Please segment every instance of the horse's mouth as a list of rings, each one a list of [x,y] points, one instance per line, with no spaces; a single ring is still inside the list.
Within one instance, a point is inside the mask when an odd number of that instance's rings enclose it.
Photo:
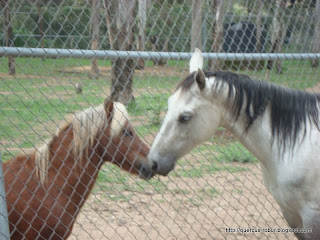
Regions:
[[[158,174],[164,176],[166,176],[175,168],[175,164],[171,164],[170,166],[163,167],[161,168],[157,166],[159,165],[155,162],[153,162],[152,165],[152,170],[154,174]]]
[[[139,173],[139,177],[145,180],[148,180],[152,178],[155,174],[152,170],[148,165],[143,165],[140,169]]]
[[[160,174],[158,175],[166,176],[175,168],[176,158],[177,157],[171,156],[173,157],[166,158],[166,161],[162,161],[161,165],[160,163],[159,165],[159,161],[150,161],[151,166],[152,170],[155,174]]]

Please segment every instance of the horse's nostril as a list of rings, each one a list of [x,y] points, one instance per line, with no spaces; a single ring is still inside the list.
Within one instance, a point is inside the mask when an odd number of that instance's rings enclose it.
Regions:
[[[158,166],[157,167],[157,163],[155,162],[153,162],[151,168],[153,171],[156,171]]]

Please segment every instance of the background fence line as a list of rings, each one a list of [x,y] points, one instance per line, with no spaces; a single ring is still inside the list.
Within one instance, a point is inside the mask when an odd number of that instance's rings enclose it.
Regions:
[[[156,60],[164,59],[169,60],[186,60],[190,58],[193,52],[162,52],[140,51],[122,51],[100,50],[71,49],[36,48],[1,47],[0,48],[0,56],[27,57],[31,57],[60,58],[60,57],[67,58],[81,58],[88,59],[95,58],[104,60],[108,59],[127,58],[133,59]],[[286,60],[313,60],[320,59],[320,53],[214,53],[202,52],[204,59],[236,60],[275,60],[279,59]]]

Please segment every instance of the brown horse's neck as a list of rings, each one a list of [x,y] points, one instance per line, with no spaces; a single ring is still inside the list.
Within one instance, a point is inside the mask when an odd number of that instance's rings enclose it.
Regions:
[[[79,158],[75,158],[72,150],[73,144],[73,131],[72,124],[61,131],[58,135],[54,137],[50,145],[49,161],[49,165],[47,178],[44,183],[44,187],[50,189],[52,184],[66,194],[72,196],[72,202],[80,208],[93,188],[98,172],[103,163],[102,159],[98,156],[97,151],[94,151],[90,146],[88,152],[88,156],[83,156],[80,162]]]

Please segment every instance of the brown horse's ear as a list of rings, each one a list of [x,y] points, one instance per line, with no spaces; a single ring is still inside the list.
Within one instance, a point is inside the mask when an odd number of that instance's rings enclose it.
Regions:
[[[113,117],[113,110],[114,106],[113,102],[110,98],[106,98],[104,102],[104,105],[107,116],[108,122],[110,123]]]
[[[205,87],[205,76],[204,72],[200,69],[198,69],[198,70],[195,74],[194,76],[196,81],[198,85],[200,90],[203,90]]]

